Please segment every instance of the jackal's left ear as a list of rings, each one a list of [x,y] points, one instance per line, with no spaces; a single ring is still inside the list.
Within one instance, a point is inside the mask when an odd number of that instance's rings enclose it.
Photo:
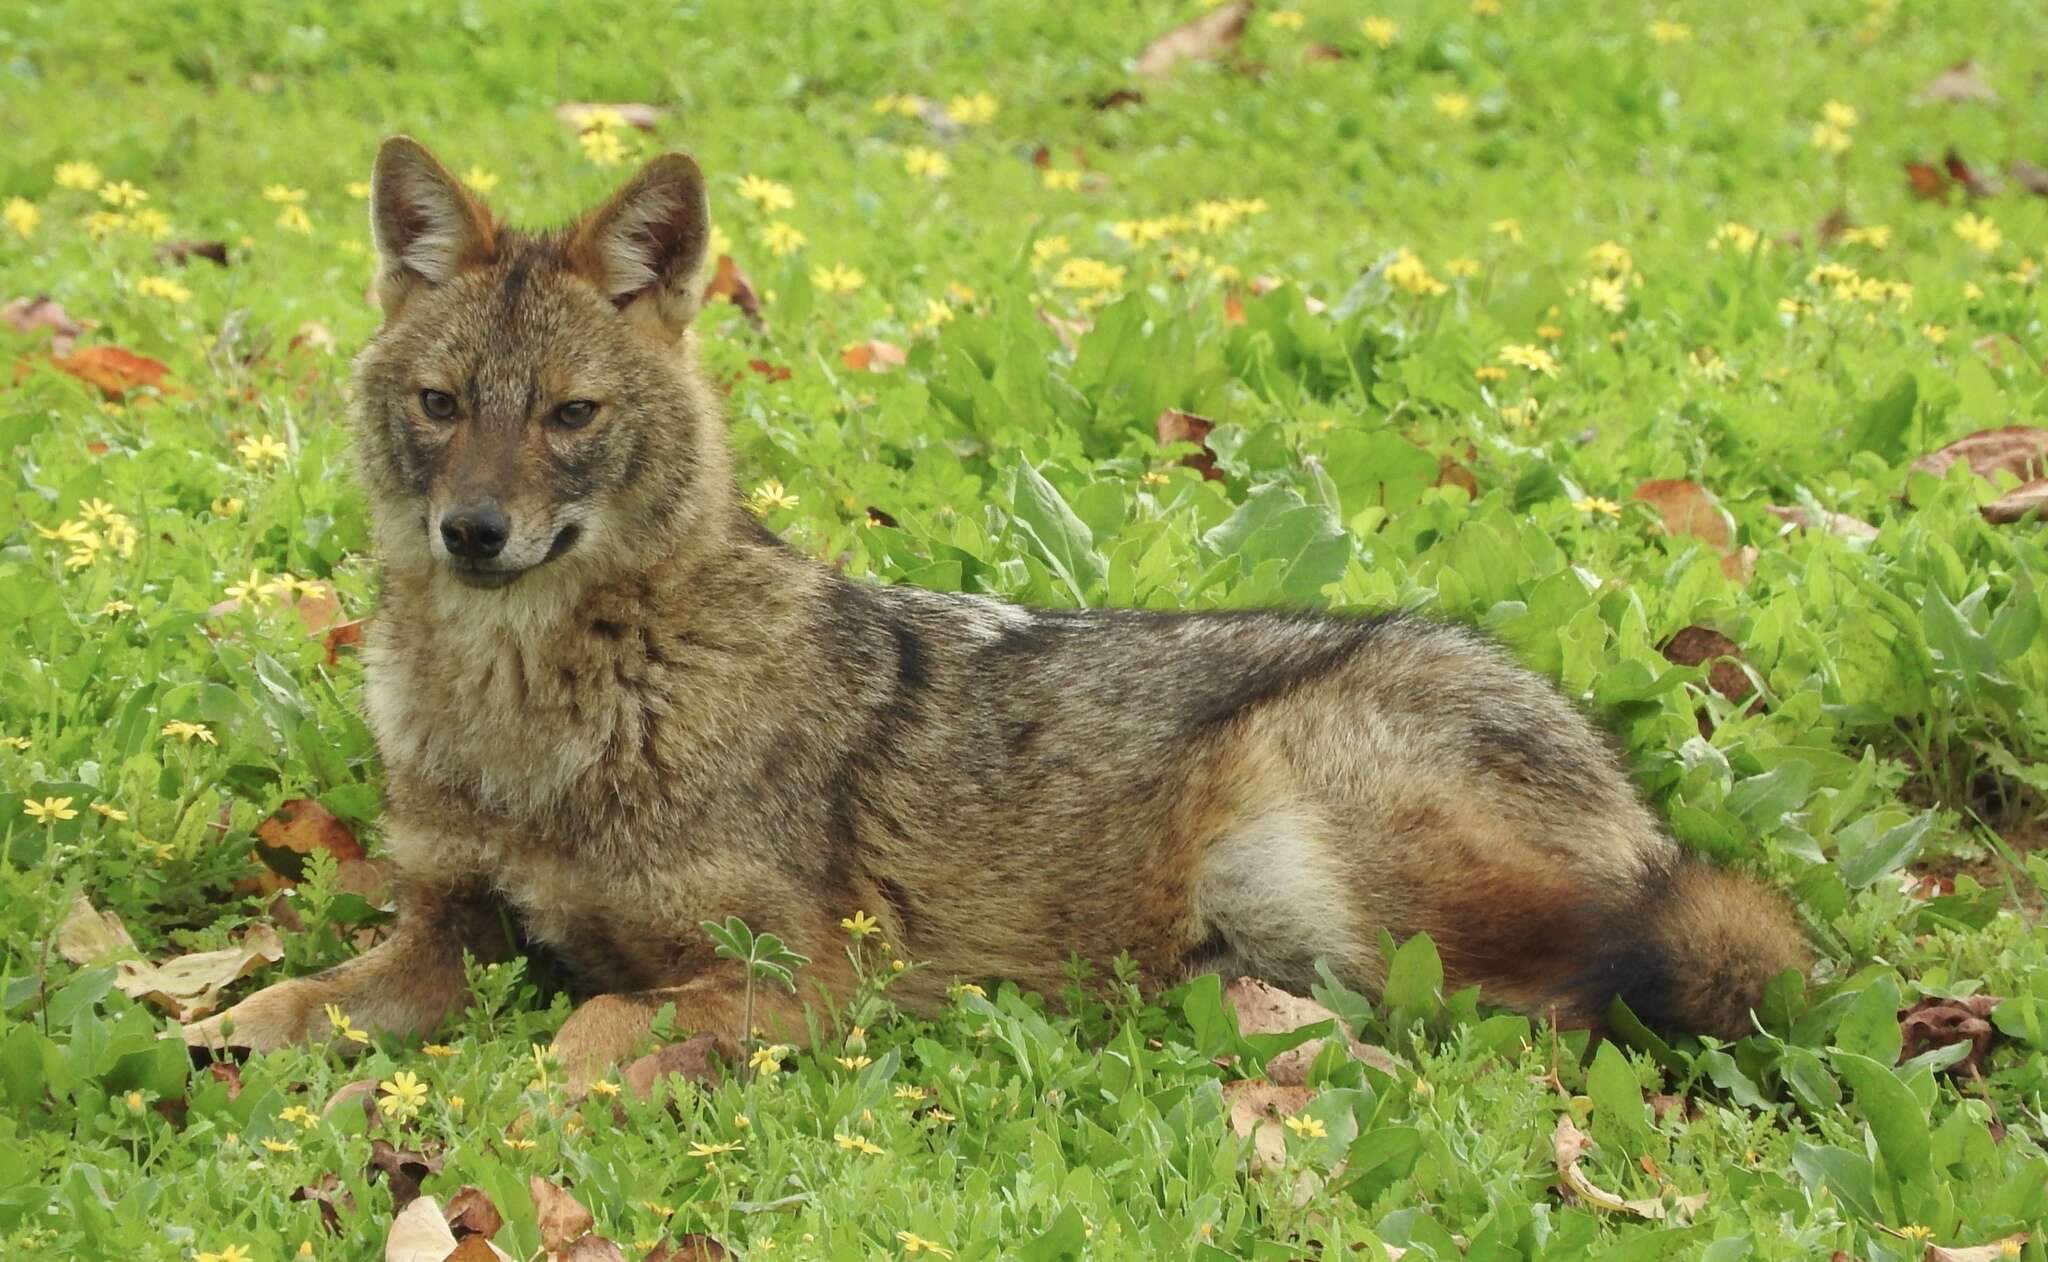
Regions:
[[[381,263],[376,294],[388,320],[418,287],[442,285],[465,269],[487,262],[495,249],[495,228],[487,210],[420,143],[402,135],[389,137],[379,149],[372,176],[371,225]]]
[[[694,313],[699,277],[709,237],[709,214],[703,178],[694,160],[681,153],[668,153],[653,160],[605,204],[576,227],[569,250],[572,265],[624,311],[642,303],[672,332],[680,332]]]

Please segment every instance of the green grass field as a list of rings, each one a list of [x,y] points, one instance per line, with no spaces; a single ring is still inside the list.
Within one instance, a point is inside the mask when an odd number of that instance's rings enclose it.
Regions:
[[[625,3],[278,5],[14,4],[0,15],[0,299],[25,298],[1,325],[0,752],[0,1249],[7,1258],[377,1258],[409,1181],[375,1172],[373,1154],[419,1153],[428,1195],[479,1188],[505,1216],[494,1244],[522,1259],[543,1247],[529,1177],[568,1186],[629,1258],[697,1232],[750,1259],[1354,1258],[1407,1249],[1434,1260],[2043,1258],[2048,1215],[2048,937],[2040,927],[2048,773],[2043,534],[2007,494],[2042,469],[2048,180],[2048,11],[2023,0],[1829,0],[1653,6],[1546,0],[1261,3],[1236,41],[1148,75],[1133,64],[1155,36],[1218,11],[1189,0],[1080,5]],[[119,916],[144,961],[226,950],[218,975],[157,979],[182,1010],[339,960],[386,921],[376,859],[380,778],[346,626],[375,609],[366,527],[347,459],[348,356],[375,328],[364,192],[375,143],[393,130],[419,136],[515,222],[564,220],[665,147],[696,154],[744,293],[713,298],[699,322],[706,363],[723,387],[751,507],[796,547],[861,575],[1052,605],[1408,607],[1478,623],[1599,716],[1680,838],[1793,894],[1822,959],[1810,983],[1775,987],[1754,1035],[1730,1046],[1558,1033],[1444,990],[1427,940],[1404,945],[1386,996],[1317,995],[1394,1061],[1325,1048],[1277,1120],[1243,1136],[1262,1062],[1300,1038],[1239,1029],[1210,981],[1144,1001],[1103,963],[1068,995],[1026,995],[984,977],[933,1023],[890,1010],[887,955],[859,943],[876,982],[855,1011],[822,1015],[819,1046],[708,1088],[570,1098],[545,1047],[571,1003],[538,969],[480,973],[476,1006],[428,1046],[388,1041],[193,1071],[163,1001],[87,943],[77,901]],[[1974,1046],[1900,1019],[1921,1000],[1971,1000]],[[659,106],[651,127],[557,117],[564,101]],[[1913,465],[1961,437],[2012,425],[1942,474]],[[362,1079],[387,1083],[376,1120],[331,1094]],[[1566,1174],[1555,1155],[1561,1117],[1592,1140]]]

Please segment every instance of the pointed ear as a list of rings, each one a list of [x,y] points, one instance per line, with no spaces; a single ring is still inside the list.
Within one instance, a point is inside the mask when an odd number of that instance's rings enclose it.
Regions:
[[[387,138],[378,152],[372,175],[371,214],[373,238],[381,260],[376,294],[388,320],[419,287],[443,284],[465,268],[488,261],[495,249],[495,229],[488,212],[424,147],[405,135]]]
[[[699,277],[709,237],[709,212],[702,175],[693,159],[678,152],[656,157],[606,203],[575,228],[568,253],[573,267],[623,310],[644,308],[672,333],[680,333],[694,313]]]

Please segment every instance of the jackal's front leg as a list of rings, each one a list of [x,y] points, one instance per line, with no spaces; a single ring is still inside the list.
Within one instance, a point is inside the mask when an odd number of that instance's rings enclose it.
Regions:
[[[495,906],[480,889],[401,883],[396,927],[391,937],[354,959],[314,975],[277,982],[212,1018],[183,1028],[188,1045],[212,1049],[241,1048],[262,1052],[291,1044],[325,1041],[337,1033],[326,1009],[333,1005],[357,1030],[412,1034],[433,1029],[466,995],[462,958],[465,950],[487,961],[503,957],[508,951]]]

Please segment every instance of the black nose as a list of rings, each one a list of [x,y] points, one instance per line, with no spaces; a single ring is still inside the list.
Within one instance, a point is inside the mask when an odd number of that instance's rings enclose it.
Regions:
[[[476,503],[455,508],[445,514],[440,525],[441,534],[448,550],[454,556],[471,559],[488,559],[497,556],[503,549],[510,533],[510,521],[492,497]]]

